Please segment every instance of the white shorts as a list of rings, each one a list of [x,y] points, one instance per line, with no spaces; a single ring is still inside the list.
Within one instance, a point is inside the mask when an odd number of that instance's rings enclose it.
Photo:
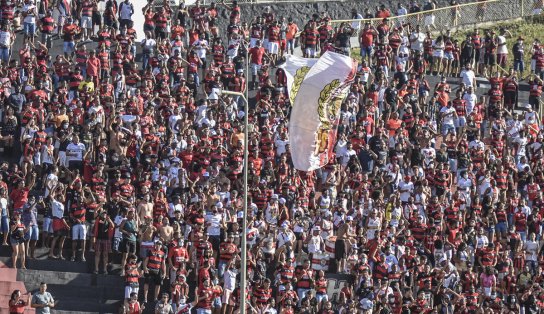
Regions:
[[[268,53],[273,54],[277,54],[279,51],[279,43],[275,42],[269,42],[268,45]]]
[[[442,58],[444,58],[444,51],[442,50],[436,50],[434,51],[433,52],[433,57]]]
[[[426,15],[424,21],[424,25],[427,26],[434,25],[435,21],[435,16],[433,15]]]
[[[87,230],[86,225],[84,224],[77,224],[72,227],[72,240],[86,240]]]
[[[82,16],[80,22],[81,26],[79,27],[84,28],[92,28],[92,17],[88,16]]]
[[[222,301],[223,304],[228,304],[228,303],[230,299],[231,293],[232,295],[232,290],[226,289],[224,289],[221,301]]]
[[[128,299],[130,298],[130,296],[133,292],[137,294],[138,294],[139,290],[139,287],[137,287],[125,286],[125,298]]]
[[[59,155],[58,153],[59,158],[59,162],[60,166],[67,167],[68,167],[68,162],[66,156],[66,152],[64,151],[59,151]]]

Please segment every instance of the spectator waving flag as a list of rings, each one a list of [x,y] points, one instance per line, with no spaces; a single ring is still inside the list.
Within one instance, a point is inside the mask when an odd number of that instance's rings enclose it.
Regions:
[[[328,163],[334,148],[341,104],[347,94],[351,83],[354,78],[356,70],[356,61],[347,56],[331,52],[326,52],[311,68],[305,76],[295,97],[289,125],[292,156],[293,163],[296,169],[304,171],[319,169]]]
[[[286,61],[281,67],[284,69],[287,81],[288,93],[291,104],[293,105],[296,94],[297,94],[302,82],[312,66],[317,62],[317,59],[309,58],[305,58],[299,57],[292,55],[286,55]]]

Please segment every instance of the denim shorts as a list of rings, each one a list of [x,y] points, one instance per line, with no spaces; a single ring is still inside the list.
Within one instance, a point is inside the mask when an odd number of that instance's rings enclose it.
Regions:
[[[37,241],[39,238],[39,227],[36,225],[31,225],[33,226],[29,226],[29,228],[26,234],[25,235],[25,240],[30,240]]]
[[[36,24],[34,23],[26,23],[25,21],[24,26],[24,33],[27,35],[34,35],[36,30]]]

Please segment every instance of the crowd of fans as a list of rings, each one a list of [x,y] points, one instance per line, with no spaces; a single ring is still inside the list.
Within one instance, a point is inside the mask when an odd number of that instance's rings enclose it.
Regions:
[[[121,258],[121,275],[127,279],[122,313],[139,313],[150,306],[158,313],[237,313],[243,297],[250,313],[539,313],[544,307],[542,231],[544,168],[542,164],[543,137],[539,112],[544,72],[544,51],[538,39],[526,47],[522,37],[510,48],[505,38],[515,36],[505,29],[473,32],[460,42],[448,31],[438,33],[432,14],[424,14],[424,26],[387,20],[392,14],[384,5],[377,10],[378,23],[332,25],[328,13],[316,13],[302,26],[268,8],[259,16],[243,16],[237,2],[177,7],[151,1],[138,13],[130,1],[67,1],[1,0],[0,11],[1,150],[5,161],[0,164],[1,229],[3,244],[13,246],[12,266],[25,268],[26,260],[36,258],[36,247],[49,247],[49,258],[82,262],[94,255],[94,274],[111,272],[113,255]],[[290,106],[282,60],[300,46],[303,56],[316,57],[328,50],[352,55],[351,37],[358,37],[361,60],[355,80],[341,108],[334,158],[322,169],[305,173],[291,165],[288,123]],[[242,230],[244,133],[249,133],[249,204],[247,230]],[[240,237],[247,236],[248,268],[248,291],[240,292]],[[398,14],[433,9],[436,4],[430,1],[421,6],[414,0],[407,9],[399,3]],[[241,98],[216,94],[223,89],[244,93],[249,88],[251,97],[248,113]],[[143,13],[145,38],[137,38],[133,18]],[[518,102],[519,84],[529,84],[529,105]],[[336,293],[330,294],[330,277],[347,278]],[[477,87],[476,76],[488,77],[491,88],[483,91]],[[15,311],[25,303],[18,292],[12,297]],[[374,17],[370,10],[350,12],[357,18]],[[441,76],[440,82],[432,87],[425,76]],[[532,55],[531,64],[525,70],[524,55]],[[62,41],[62,53],[51,52]],[[38,304],[54,306],[52,298]],[[447,80],[460,83],[452,90]],[[247,113],[249,126],[242,125]]]

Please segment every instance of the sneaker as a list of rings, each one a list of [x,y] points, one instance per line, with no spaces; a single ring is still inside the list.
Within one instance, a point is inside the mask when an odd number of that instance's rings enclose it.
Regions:
[[[73,262],[75,262],[75,256],[72,256],[70,260]]]
[[[82,256],[81,260],[82,262],[86,262],[86,260],[84,256]]]
[[[99,273],[96,269],[93,273],[93,274],[98,275]]]

